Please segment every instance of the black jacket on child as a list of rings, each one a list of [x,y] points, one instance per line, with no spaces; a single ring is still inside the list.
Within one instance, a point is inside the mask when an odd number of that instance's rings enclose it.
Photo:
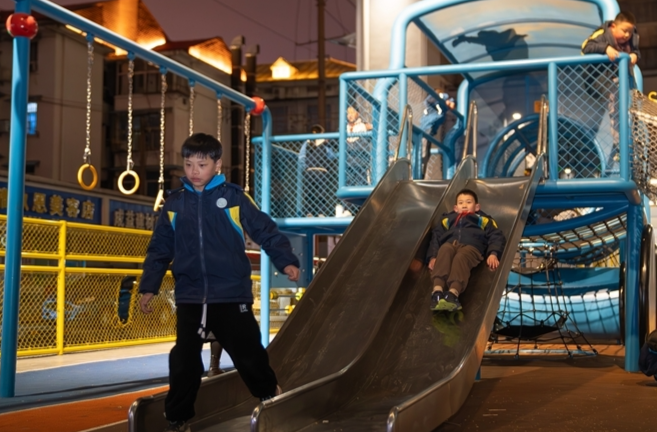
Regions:
[[[197,192],[186,178],[181,179],[185,186],[167,198],[156,224],[147,252],[139,292],[157,294],[169,264],[173,261],[172,270],[175,281],[175,293],[176,303],[191,304],[214,303],[253,303],[251,272],[251,264],[245,252],[245,232],[267,252],[276,268],[282,272],[287,265],[299,266],[299,261],[293,253],[289,241],[278,229],[274,221],[266,214],[259,210],[249,196],[245,194],[239,186],[225,182],[225,175],[216,175],[201,192]]]
[[[610,26],[614,21],[605,21],[602,26],[592,33],[590,37],[584,41],[581,48],[582,54],[605,54],[608,46],[610,46],[619,51],[623,51],[618,45],[611,31]],[[630,50],[628,54],[632,53],[636,54],[638,59],[640,59],[639,44],[639,36],[635,27],[632,38],[629,41],[629,46]]]
[[[455,241],[463,244],[472,246],[478,249],[482,256],[486,258],[493,253],[500,257],[504,249],[506,240],[502,231],[498,228],[496,223],[493,218],[482,211],[464,214],[453,212],[443,214],[438,225],[433,230],[430,244],[427,255],[428,259],[435,258],[441,245]]]

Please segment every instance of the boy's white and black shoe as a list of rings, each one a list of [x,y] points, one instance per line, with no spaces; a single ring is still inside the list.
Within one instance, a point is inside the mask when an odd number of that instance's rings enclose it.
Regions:
[[[169,422],[169,424],[165,430],[163,431],[166,432],[191,432],[191,428],[188,422],[184,421],[179,421],[175,422]]]
[[[444,301],[445,295],[442,291],[434,291],[431,296],[430,310],[435,311],[442,310],[439,308],[441,301]]]

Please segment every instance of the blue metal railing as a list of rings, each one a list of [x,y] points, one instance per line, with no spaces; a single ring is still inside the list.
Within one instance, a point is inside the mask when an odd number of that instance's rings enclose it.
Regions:
[[[390,108],[386,108],[385,90],[391,88],[391,83],[396,83],[407,79],[416,80],[420,77],[454,74],[465,74],[474,72],[493,71],[505,73],[547,70],[548,78],[548,97],[550,108],[548,122],[548,157],[550,169],[549,176],[553,179],[558,178],[559,155],[558,138],[559,104],[558,68],[566,66],[604,64],[609,62],[608,57],[601,55],[589,55],[584,56],[512,61],[492,62],[473,64],[436,66],[390,70],[345,73],[341,77],[341,106],[347,107],[346,91],[355,87],[351,83],[366,80],[379,79],[376,88],[368,98],[372,106],[373,115],[379,115],[372,121],[380,127],[372,135],[372,154],[377,155],[372,167],[376,177],[380,171],[379,166],[387,166],[387,131],[385,123]],[[620,179],[630,181],[629,125],[627,116],[620,115],[618,121],[620,156]],[[618,112],[627,112],[629,104],[630,77],[629,72],[629,55],[622,54],[618,63]],[[340,156],[346,151],[346,133],[347,121],[345,117],[340,116]],[[467,105],[467,84],[459,90],[459,101],[460,118],[466,121],[463,107]],[[340,187],[344,189],[346,182],[346,165],[341,158],[340,169]],[[443,149],[447,155],[454,152],[454,147]],[[407,102],[400,97],[399,105]]]

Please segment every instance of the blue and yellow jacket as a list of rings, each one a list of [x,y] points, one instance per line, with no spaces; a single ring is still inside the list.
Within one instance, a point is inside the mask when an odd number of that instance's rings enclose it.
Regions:
[[[623,51],[618,45],[612,34],[610,26],[614,21],[606,21],[597,29],[582,43],[581,50],[582,54],[605,54],[608,46],[615,48],[616,50]],[[641,57],[639,49],[639,35],[635,26],[633,35],[628,42],[629,46],[629,54],[632,53],[636,54],[639,60]]]
[[[427,254],[427,259],[435,258],[441,245],[455,241],[477,248],[484,258],[487,258],[491,253],[501,257],[506,241],[503,233],[498,227],[493,218],[481,211],[474,213],[467,213],[459,217],[460,213],[452,212],[443,214],[438,225],[433,229],[429,248]]]
[[[245,253],[245,233],[265,250],[280,271],[289,265],[299,266],[299,261],[293,253],[289,241],[278,229],[274,221],[266,214],[259,210],[249,196],[245,194],[239,186],[225,182],[225,175],[216,175],[201,193],[196,192],[186,178],[182,179],[184,187],[174,192],[167,198],[157,222],[148,248],[139,289],[140,293],[158,293],[163,278],[171,262],[175,283],[175,293],[176,303],[190,304],[215,303],[253,303],[251,265]]]

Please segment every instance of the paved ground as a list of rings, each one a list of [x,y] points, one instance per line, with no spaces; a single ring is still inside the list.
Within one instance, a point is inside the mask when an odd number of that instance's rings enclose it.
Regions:
[[[624,360],[621,347],[612,347],[607,349],[601,349],[602,354],[594,357],[577,357],[568,359],[563,356],[522,356],[517,360],[510,356],[485,357],[482,369],[482,379],[475,384],[463,407],[445,424],[438,428],[436,432],[475,431],[551,431],[568,432],[593,431],[597,432],[614,431],[657,431],[657,382],[639,373],[628,373],[623,370]]]
[[[657,431],[657,382],[640,374],[631,374],[624,371],[623,348],[618,346],[597,346],[600,355],[593,357],[577,357],[570,359],[562,355],[522,355],[516,360],[512,355],[484,357],[482,369],[482,379],[476,383],[461,410],[434,432],[479,431],[557,431],[562,432]],[[126,420],[129,406],[136,398],[166,390],[166,352],[170,347],[162,346],[147,354],[124,358],[132,353],[129,349],[34,359],[19,359],[17,383],[17,398],[0,399],[0,431],[41,432],[77,432]],[[495,345],[495,349],[514,349],[515,346]],[[229,359],[221,367],[229,367]]]

